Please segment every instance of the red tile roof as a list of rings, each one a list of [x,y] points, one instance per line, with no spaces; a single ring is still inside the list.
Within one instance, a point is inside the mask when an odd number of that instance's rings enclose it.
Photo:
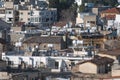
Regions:
[[[120,9],[118,8],[110,8],[112,9],[108,9],[101,12],[104,13],[114,13],[119,14],[120,13]]]
[[[115,20],[115,16],[117,15],[108,15],[104,17],[108,20]]]

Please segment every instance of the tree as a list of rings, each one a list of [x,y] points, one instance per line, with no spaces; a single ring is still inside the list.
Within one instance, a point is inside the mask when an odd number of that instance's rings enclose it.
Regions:
[[[65,9],[61,11],[60,16],[61,17],[60,20],[63,21],[67,21],[67,22],[71,21],[75,21],[76,19],[77,12],[76,14],[77,6],[77,4],[73,4],[69,9]]]
[[[52,8],[58,8],[59,4],[59,0],[49,0],[49,7]]]
[[[102,0],[103,4],[105,5],[114,6],[118,3],[117,0]]]
[[[83,3],[79,8],[79,12],[83,12],[85,9],[85,7]]]
[[[49,0],[49,7],[52,8],[57,8],[58,14],[58,19],[61,20],[65,19],[65,16],[67,16],[69,13],[72,14],[72,10],[74,14],[74,10],[70,7],[75,7],[73,5],[73,4],[75,0]],[[74,8],[74,9],[75,9],[76,8]],[[70,11],[70,9],[71,9],[71,10]],[[67,12],[67,15],[66,14]],[[67,19],[68,19],[68,18],[67,17]]]

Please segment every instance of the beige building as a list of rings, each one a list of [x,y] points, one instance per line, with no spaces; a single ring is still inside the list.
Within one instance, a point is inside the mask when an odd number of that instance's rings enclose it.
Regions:
[[[118,49],[114,50],[101,52],[98,54],[99,56],[106,57],[114,59],[114,62],[112,68],[111,75],[112,77],[116,77],[120,76],[120,64],[119,66],[120,62],[120,50]]]
[[[76,23],[77,25],[85,23],[84,22],[84,21],[79,12],[76,19]]]
[[[11,77],[11,75],[10,75],[6,72],[0,72],[0,80],[9,80]]]
[[[27,39],[23,42],[23,46],[25,50],[26,49],[31,47],[32,49],[36,47],[37,47],[42,50],[51,49],[49,48],[60,50],[62,49],[66,49],[66,42],[64,41],[62,37],[56,36],[40,36],[42,37],[38,36],[34,36],[36,37],[32,37]]]
[[[97,16],[99,12],[98,8],[92,8],[92,13],[96,14]]]
[[[4,5],[6,9],[7,8],[13,8],[14,4],[13,6],[13,1],[11,0],[7,0],[9,1],[6,1]]]
[[[114,60],[110,58],[104,57],[98,57],[100,56],[96,57],[95,58],[91,60],[85,61],[78,63],[75,67],[74,66],[72,71],[75,72],[87,73],[94,74],[98,74],[109,73],[107,72],[111,71],[111,66]]]
[[[30,10],[19,10],[19,22],[27,23],[30,22]]]
[[[95,27],[96,25],[96,15],[87,15],[89,16],[85,16],[84,19],[84,23],[85,27]]]

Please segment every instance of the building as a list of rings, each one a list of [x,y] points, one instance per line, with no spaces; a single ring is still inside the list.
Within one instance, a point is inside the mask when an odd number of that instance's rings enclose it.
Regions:
[[[117,30],[117,34],[119,38],[120,36],[120,26],[119,28],[120,24],[120,14],[116,14],[115,18],[114,25]]]
[[[119,67],[120,63],[120,50],[118,49],[116,49],[114,50],[101,52],[97,55],[104,57],[108,57],[109,58],[114,59],[113,66],[112,67],[111,76],[114,77],[118,77],[120,72],[120,65]]]
[[[82,0],[75,0],[75,4],[76,2],[79,7],[82,3]]]
[[[13,9],[6,9],[5,12],[5,20],[8,24],[9,23],[13,24],[14,19],[13,21],[13,17],[14,18],[13,14],[14,16]]]
[[[89,13],[77,13],[76,24],[76,25],[83,24],[84,24],[84,17],[89,15]]]
[[[35,24],[39,24],[41,28],[42,27],[50,27],[50,25],[51,25],[55,22],[57,21],[57,9],[53,8],[48,8],[50,9],[37,10],[33,10],[31,15],[30,18],[30,23]]]
[[[6,21],[8,23],[13,24],[13,20],[14,16],[12,15],[14,15],[13,10],[13,0],[6,0],[8,1],[3,0],[5,1],[0,1],[1,5],[0,9],[1,13],[0,14],[0,18],[2,18],[2,20]]]
[[[88,33],[81,33],[81,36],[84,42],[84,44],[82,45],[89,46],[94,46],[94,49],[104,49],[105,47],[104,48],[104,43],[106,40],[106,39],[103,34],[95,32],[93,34],[91,31],[91,34],[88,30]]]
[[[85,29],[89,27],[89,28],[97,26],[96,25],[96,20],[97,22],[96,15],[92,13],[78,13],[78,15],[76,19],[76,25],[80,26],[85,28]]]
[[[96,27],[96,15],[87,15],[89,16],[85,16],[84,19],[84,26],[87,27]]]
[[[104,57],[100,57],[98,56],[94,58],[94,59],[86,61],[81,62],[77,64],[76,65],[73,69],[73,71],[78,72],[84,73],[95,74],[100,74],[109,73],[107,72],[111,71],[111,67],[114,60],[110,58]],[[89,65],[89,69],[88,67]]]
[[[26,39],[23,43],[24,49],[26,49],[30,47],[31,47],[31,49],[35,48],[37,45],[38,49],[44,50],[49,49],[53,49],[57,50],[66,49],[66,45],[67,47],[66,42],[67,41],[64,41],[63,37],[55,36],[38,36],[40,37],[36,36],[38,37],[33,37]]]
[[[120,13],[120,9],[115,7],[113,8],[112,8],[105,10],[100,13],[101,17],[102,18],[103,18],[109,15],[114,15],[115,17],[115,15]]]
[[[115,27],[114,23],[115,19],[115,16],[119,14],[120,14],[120,8],[118,7],[113,7],[115,8],[110,8],[106,10],[101,11],[101,13],[100,14],[102,20],[103,18],[104,23],[102,24],[107,26],[106,29]]]
[[[9,73],[5,72],[0,72],[0,79],[3,80],[8,80],[12,77],[11,76]]]
[[[45,1],[36,1],[34,2],[28,2],[28,4],[24,3],[23,5],[20,5],[18,10],[19,14],[19,23],[26,24],[31,24],[36,25],[40,27],[50,27],[53,23],[57,21],[57,9],[55,8],[48,8],[48,4],[47,6],[48,3]],[[43,5],[44,4],[46,5]],[[24,6],[25,5],[27,6]]]
[[[26,9],[22,9],[24,10],[19,9],[19,23],[23,23],[24,25],[24,23],[28,24],[30,21],[30,10]]]

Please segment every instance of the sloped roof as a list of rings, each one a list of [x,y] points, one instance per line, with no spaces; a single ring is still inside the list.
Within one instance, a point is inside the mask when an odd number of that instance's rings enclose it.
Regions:
[[[104,54],[114,56],[120,56],[120,49],[117,49],[108,51],[99,52],[102,54]]]
[[[85,61],[83,62],[78,63],[78,65],[81,64],[88,62],[92,63],[96,65],[102,65],[106,64],[113,63],[114,60],[110,58],[106,57],[102,57],[98,56],[94,58],[95,59]]]
[[[48,37],[44,36],[39,36],[41,37],[36,36],[34,37],[32,37],[25,40],[24,43],[59,43],[64,39],[62,37],[56,36],[46,36]]]
[[[109,15],[105,16],[106,19],[109,20],[115,20],[115,15]]]
[[[101,12],[104,13],[115,13],[119,14],[120,13],[120,9],[118,8],[110,8],[112,9],[108,9]]]
[[[53,25],[53,26],[57,26],[62,27],[66,25],[67,23],[64,21],[60,21],[62,22],[58,22]]]

